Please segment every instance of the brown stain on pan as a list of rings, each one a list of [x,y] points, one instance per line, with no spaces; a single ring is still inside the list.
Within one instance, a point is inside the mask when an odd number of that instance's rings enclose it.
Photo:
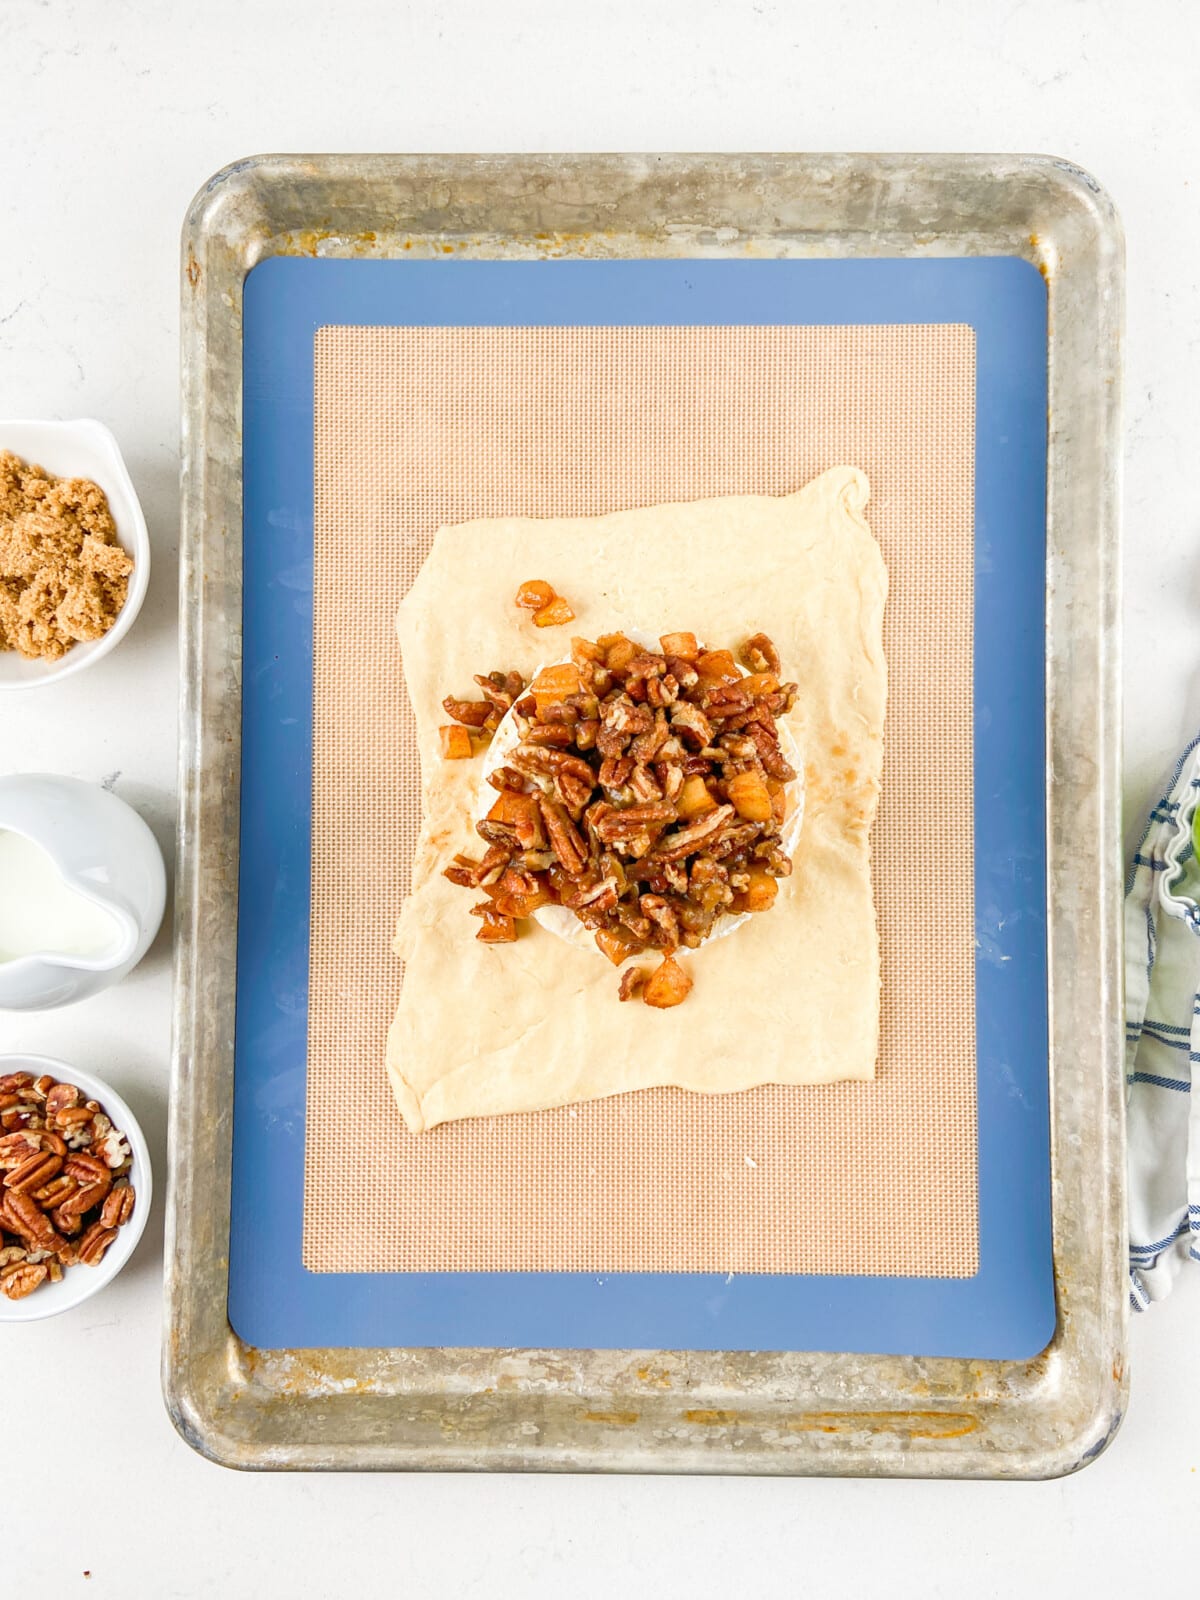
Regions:
[[[967,1413],[934,1411],[864,1412],[820,1412],[783,1419],[785,1431],[796,1433],[820,1432],[835,1435],[868,1432],[880,1434],[900,1434],[908,1438],[943,1439],[962,1437],[976,1431],[979,1426],[979,1419]],[[740,1421],[761,1423],[761,1419],[752,1419],[732,1410],[688,1410],[683,1413],[683,1419],[690,1423],[707,1426],[727,1425]]]

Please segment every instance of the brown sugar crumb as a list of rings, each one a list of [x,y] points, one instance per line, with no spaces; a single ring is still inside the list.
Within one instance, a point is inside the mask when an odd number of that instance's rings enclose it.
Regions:
[[[125,602],[133,561],[117,542],[115,527],[103,489],[88,479],[56,479],[8,451],[0,451],[0,650],[15,650],[28,657],[57,661],[78,642],[100,640],[112,626]]]

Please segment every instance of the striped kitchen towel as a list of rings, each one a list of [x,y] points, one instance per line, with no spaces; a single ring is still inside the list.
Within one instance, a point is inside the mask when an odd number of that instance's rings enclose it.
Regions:
[[[1193,840],[1192,822],[1200,797],[1200,735],[1181,755],[1166,794],[1153,808],[1128,878],[1125,906],[1126,964],[1126,1056],[1131,1305],[1139,1312],[1168,1294],[1185,1261],[1200,1261],[1200,1003],[1200,868]]]

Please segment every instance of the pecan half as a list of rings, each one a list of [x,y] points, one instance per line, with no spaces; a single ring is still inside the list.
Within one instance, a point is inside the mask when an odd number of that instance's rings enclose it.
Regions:
[[[63,1162],[57,1154],[38,1151],[5,1175],[4,1182],[5,1187],[15,1192],[29,1191],[40,1188],[56,1176],[62,1168]]]
[[[662,860],[675,860],[708,846],[721,832],[726,823],[734,814],[734,807],[725,804],[706,814],[684,827],[662,839],[655,848],[655,854]]]
[[[781,661],[776,647],[766,634],[760,632],[749,637],[742,645],[739,651],[739,661],[753,673],[769,672],[778,676],[781,669]]]
[[[623,1002],[629,1001],[637,998],[645,983],[647,976],[647,972],[645,968],[637,966],[628,967],[622,974],[618,990],[618,999]]]
[[[489,701],[469,701],[447,696],[442,703],[443,708],[452,719],[470,728],[482,729],[490,716],[493,708]]]
[[[25,1261],[0,1269],[0,1291],[10,1300],[21,1300],[38,1288],[49,1276],[49,1266],[44,1263],[35,1264]]]
[[[117,1235],[117,1228],[107,1226],[99,1219],[87,1229],[78,1242],[78,1261],[89,1266],[97,1266]]]
[[[558,861],[566,872],[572,876],[578,876],[587,864],[588,854],[586,843],[561,801],[542,796],[540,804],[550,845]]]

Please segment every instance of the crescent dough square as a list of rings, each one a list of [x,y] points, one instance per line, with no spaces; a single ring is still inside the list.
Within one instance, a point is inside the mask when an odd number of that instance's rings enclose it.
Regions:
[[[584,517],[487,519],[442,528],[396,619],[421,760],[423,821],[394,947],[405,963],[401,1002],[388,1036],[387,1067],[399,1109],[414,1134],[454,1119],[542,1109],[655,1086],[724,1094],[768,1083],[809,1084],[875,1077],[879,1025],[879,949],[870,872],[870,834],[879,792],[887,689],[881,630],[888,575],[863,513],[870,487],[861,470],[837,466],[792,495],[726,497]],[[573,948],[532,923],[514,944],[488,947],[476,941],[470,894],[440,875],[455,853],[481,854],[473,823],[481,761],[444,761],[437,742],[444,695],[477,697],[473,673],[515,667],[527,675],[567,654],[572,633],[591,637],[624,629],[693,632],[710,646],[736,649],[751,632],[767,632],[800,693],[788,721],[805,760],[806,814],[793,868],[773,907],[727,938],[683,955],[695,984],[685,1004],[666,1011],[617,1000],[618,971],[599,953]],[[569,599],[578,619],[564,628],[538,630],[512,599],[521,580],[544,577]]]

